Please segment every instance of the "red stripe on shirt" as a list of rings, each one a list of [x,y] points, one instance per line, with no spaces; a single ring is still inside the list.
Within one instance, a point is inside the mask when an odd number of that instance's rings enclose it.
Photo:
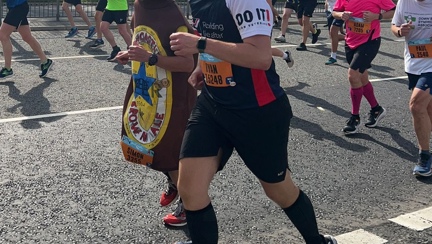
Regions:
[[[265,105],[275,100],[276,99],[272,90],[269,85],[269,83],[266,74],[264,70],[251,69],[251,75],[256,97],[258,104],[260,107]]]

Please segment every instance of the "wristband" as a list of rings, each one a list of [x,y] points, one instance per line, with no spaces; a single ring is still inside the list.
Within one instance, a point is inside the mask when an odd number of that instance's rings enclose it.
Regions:
[[[383,16],[380,12],[379,14],[379,18],[377,19],[382,20]]]

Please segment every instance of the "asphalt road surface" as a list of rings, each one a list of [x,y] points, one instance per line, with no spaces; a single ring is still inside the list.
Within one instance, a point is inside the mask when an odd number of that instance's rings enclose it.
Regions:
[[[68,40],[64,39],[65,31],[33,32],[56,64],[46,79],[39,79],[39,60],[17,33],[13,34],[14,76],[0,81],[0,243],[168,243],[187,238],[187,228],[166,228],[160,219],[173,209],[159,207],[159,196],[165,185],[165,178],[161,173],[125,161],[120,150],[121,107],[131,71],[129,67],[105,61],[110,51],[108,45],[98,51],[89,49],[90,41],[81,36]],[[296,64],[289,70],[283,60],[275,59],[281,82],[289,96],[295,116],[292,121],[289,145],[289,157],[294,179],[310,197],[314,204],[320,231],[337,236],[362,229],[393,244],[432,243],[432,228],[416,231],[388,220],[398,216],[432,207],[431,179],[413,177],[411,172],[416,160],[417,148],[408,106],[410,94],[407,88],[402,56],[403,44],[391,35],[388,22],[383,27],[383,41],[370,73],[379,103],[387,109],[387,116],[376,129],[370,129],[362,126],[359,134],[348,137],[341,132],[350,111],[349,88],[347,78],[347,64],[344,58],[342,42],[339,48],[337,65],[324,66],[330,52],[328,33],[325,29],[317,44],[308,46],[309,51],[299,52],[294,49],[301,38],[299,26],[291,26],[287,36],[288,44],[273,43],[276,47],[291,50]],[[301,237],[281,209],[265,197],[257,181],[242,163],[238,155],[234,153],[225,170],[216,174],[210,192],[217,214],[220,232],[220,243],[303,243]],[[361,110],[362,122],[366,121],[369,106],[364,100]],[[352,240],[344,243],[385,243],[360,240]],[[120,48],[125,49],[124,42],[116,35]],[[276,29],[273,36],[279,35]]]

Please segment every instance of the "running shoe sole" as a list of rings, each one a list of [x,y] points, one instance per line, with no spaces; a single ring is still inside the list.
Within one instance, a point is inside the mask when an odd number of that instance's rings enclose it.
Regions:
[[[90,46],[91,49],[99,49],[103,47],[104,45],[105,47],[105,44],[101,44],[97,46]]]
[[[0,77],[0,79],[4,79],[10,77],[11,77],[15,74],[13,73],[9,75],[4,77]]]
[[[187,223],[187,222],[176,224],[170,224],[172,223],[169,224],[164,221],[164,224],[168,226],[177,227],[182,227],[188,224]]]
[[[359,129],[358,127],[353,131],[346,131],[342,130],[345,134],[346,135],[350,135],[358,133]]]
[[[426,173],[421,173],[417,171],[415,171],[414,170],[413,175],[418,176],[427,177],[432,176],[432,171],[430,171]]]

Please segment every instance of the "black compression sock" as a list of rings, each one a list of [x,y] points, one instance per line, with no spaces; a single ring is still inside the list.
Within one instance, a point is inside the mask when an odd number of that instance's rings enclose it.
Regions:
[[[218,227],[215,212],[211,203],[203,209],[195,211],[190,211],[185,209],[188,227],[190,236],[193,244],[218,244]]]
[[[307,195],[301,191],[296,201],[290,207],[283,209],[286,214],[303,237],[307,244],[322,244],[322,237],[319,233],[318,229],[315,215],[313,207],[311,202]]]

